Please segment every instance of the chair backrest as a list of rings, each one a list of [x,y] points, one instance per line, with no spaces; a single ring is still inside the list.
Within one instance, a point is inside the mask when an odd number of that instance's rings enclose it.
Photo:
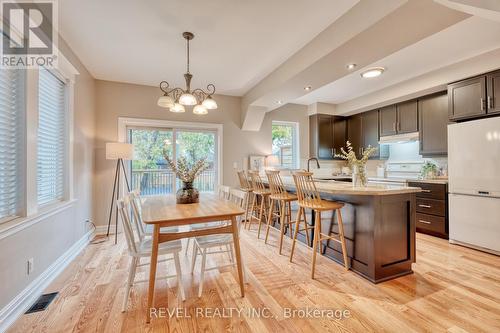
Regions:
[[[244,191],[236,189],[231,189],[230,192],[230,196],[229,200],[233,203],[238,206],[244,210],[245,208],[245,201],[247,197],[248,193]],[[239,219],[238,225],[238,229],[242,228],[241,227],[241,220],[244,216],[242,214]]]
[[[260,176],[259,171],[258,171],[253,170],[248,172],[249,176],[250,177],[253,191],[264,191],[267,189],[266,188]]]
[[[131,205],[133,217],[133,221],[138,234],[140,240],[144,240],[146,234],[145,227],[142,220],[142,212],[140,195],[140,191],[138,190],[134,190],[130,192],[129,193],[129,198]]]
[[[130,209],[130,201],[128,196],[125,196],[124,198],[117,200],[117,207],[119,211],[125,234],[128,247],[131,254],[136,254],[138,253],[136,245],[136,239],[134,233],[132,222],[129,215]]]
[[[242,171],[237,171],[238,176],[240,184],[240,188],[247,191],[252,190],[252,186],[251,183],[244,170],[240,170]]]
[[[230,194],[230,187],[228,186],[223,185],[219,185],[218,188],[218,195],[220,199],[229,200]]]
[[[266,174],[268,179],[270,190],[272,195],[279,195],[286,194],[287,192],[280,176],[280,171],[278,170],[266,170]]]
[[[294,181],[296,186],[298,201],[299,205],[303,205],[311,207],[317,206],[321,206],[321,199],[316,187],[315,183],[312,177],[313,173],[302,171],[292,173]]]

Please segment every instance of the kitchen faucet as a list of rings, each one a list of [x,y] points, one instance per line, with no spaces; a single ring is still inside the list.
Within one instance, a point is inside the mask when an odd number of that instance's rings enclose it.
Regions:
[[[319,160],[315,157],[311,157],[313,158],[309,158],[307,161],[307,171],[310,172],[310,162],[313,160],[315,160],[317,165],[318,170],[320,167]]]

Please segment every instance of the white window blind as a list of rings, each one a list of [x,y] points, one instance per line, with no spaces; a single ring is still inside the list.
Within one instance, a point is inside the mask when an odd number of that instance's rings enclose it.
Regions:
[[[65,176],[66,144],[66,94],[65,83],[51,73],[47,70],[41,69],[39,73],[39,113],[38,136],[37,147],[38,151],[37,170],[37,194],[38,204],[42,205],[57,201],[64,200]]]
[[[23,136],[24,110],[24,78],[23,71],[2,69],[0,72],[0,222],[3,222],[19,215],[22,205],[23,191],[23,170],[22,165],[24,158],[23,150],[24,142]]]

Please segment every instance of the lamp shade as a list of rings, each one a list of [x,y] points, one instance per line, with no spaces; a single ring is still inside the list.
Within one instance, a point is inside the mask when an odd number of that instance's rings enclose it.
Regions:
[[[125,143],[121,143],[115,142],[113,143],[106,143],[106,159],[111,160],[123,159],[126,160],[131,160],[133,159],[134,151],[134,146],[133,144]]]

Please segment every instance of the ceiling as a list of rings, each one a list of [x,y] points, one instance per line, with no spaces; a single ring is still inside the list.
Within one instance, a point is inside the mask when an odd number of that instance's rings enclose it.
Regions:
[[[156,85],[162,80],[167,80],[171,85],[184,86],[183,75],[186,67],[185,40],[181,38],[182,31],[192,31],[196,37],[191,43],[191,70],[194,87],[202,87],[214,82],[218,93],[241,96],[328,26],[356,4],[360,0],[272,0],[213,0],[209,1],[161,0],[135,1],[129,0],[65,0],[59,2],[60,33],[95,78],[99,79],[149,85]]]

